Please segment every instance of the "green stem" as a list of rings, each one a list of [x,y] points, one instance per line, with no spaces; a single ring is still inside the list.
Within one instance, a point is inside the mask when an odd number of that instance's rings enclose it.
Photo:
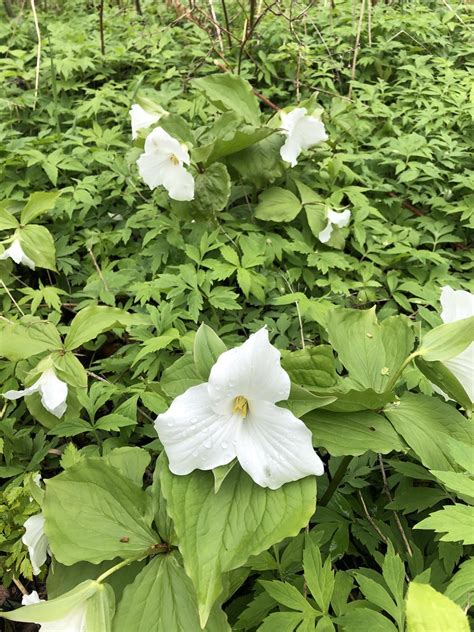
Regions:
[[[148,550],[143,552],[138,555],[124,560],[109,569],[99,576],[96,580],[97,582],[101,583],[111,575],[128,565],[136,561],[138,561],[150,556],[158,554],[163,554],[169,552],[169,545],[166,543],[161,543],[153,546]]]
[[[389,382],[385,390],[385,392],[391,391],[395,386],[398,380],[405,369],[412,360],[420,354],[420,350],[416,350],[409,355],[404,361],[396,373],[392,377]]]
[[[344,457],[339,466],[337,470],[328,487],[317,505],[321,506],[326,506],[343,479],[349,465],[352,460],[352,454]]]

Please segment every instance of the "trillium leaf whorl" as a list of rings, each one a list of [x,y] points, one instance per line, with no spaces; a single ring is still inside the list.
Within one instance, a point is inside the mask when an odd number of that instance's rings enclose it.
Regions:
[[[258,485],[275,490],[288,482],[298,480],[309,475],[323,475],[323,463],[313,450],[311,431],[288,410],[276,406],[276,402],[288,399],[291,387],[290,378],[281,366],[279,351],[269,343],[267,328],[262,328],[239,347],[232,349],[221,354],[212,368],[208,382],[192,387],[173,401],[168,411],[157,417],[155,426],[168,457],[170,469],[174,474],[185,475],[197,469],[208,470],[224,465],[237,458],[241,466]]]
[[[306,108],[295,108],[290,113],[281,112],[281,129],[287,138],[280,150],[280,157],[293,167],[297,165],[297,160],[301,152],[313,146],[328,140],[324,125],[318,117],[312,115],[308,115]]]
[[[139,172],[142,179],[152,190],[162,185],[168,191],[170,198],[179,201],[191,201],[194,197],[194,179],[183,165],[189,165],[190,161],[188,149],[160,127],[156,127],[147,137],[145,141],[144,152],[137,161]]]

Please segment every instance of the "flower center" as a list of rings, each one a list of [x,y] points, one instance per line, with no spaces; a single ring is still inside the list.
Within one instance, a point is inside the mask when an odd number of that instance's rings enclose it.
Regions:
[[[170,154],[169,159],[171,163],[175,165],[179,165],[179,161],[178,157],[174,154]]]
[[[238,395],[234,400],[233,411],[234,413],[239,414],[244,418],[248,415],[248,402],[246,398],[242,395]]]

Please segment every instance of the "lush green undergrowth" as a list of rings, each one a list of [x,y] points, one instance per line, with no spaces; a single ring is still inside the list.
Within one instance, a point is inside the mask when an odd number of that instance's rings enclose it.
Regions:
[[[474,580],[471,403],[469,389],[450,364],[472,341],[472,321],[444,324],[440,299],[443,286],[468,290],[472,271],[469,237],[473,222],[472,149],[474,99],[472,89],[472,15],[466,6],[433,3],[351,4],[250,3],[256,15],[233,3],[215,6],[218,30],[205,2],[193,7],[143,4],[141,16],[133,6],[105,5],[103,51],[96,10],[76,3],[37,12],[43,47],[38,70],[35,25],[30,11],[13,6],[14,16],[0,20],[0,300],[0,392],[28,388],[51,370],[67,388],[67,409],[43,405],[40,392],[0,404],[0,602],[7,611],[19,606],[22,587],[52,601],[71,589],[70,606],[56,605],[55,619],[80,603],[91,603],[85,632],[179,632],[240,630],[283,631],[465,631]],[[269,490],[236,465],[182,476],[171,474],[153,422],[186,390],[207,380],[217,358],[265,326],[293,385],[286,407],[308,427],[326,471]],[[162,116],[154,123],[188,147],[195,186],[194,200],[176,200],[161,186],[151,191],[142,181],[135,162],[144,151],[145,131],[132,142],[129,109],[136,102]],[[328,139],[301,154],[294,168],[281,159],[281,114],[299,106],[323,120]],[[43,511],[52,560],[35,576],[23,539],[25,520]],[[26,266],[1,256],[18,234]],[[331,211],[350,215],[322,240]],[[249,404],[234,394],[244,418]],[[28,629],[7,620],[7,631]]]

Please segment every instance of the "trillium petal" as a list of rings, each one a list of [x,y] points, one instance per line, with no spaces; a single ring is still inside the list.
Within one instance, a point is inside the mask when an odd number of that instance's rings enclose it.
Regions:
[[[306,116],[299,121],[295,127],[293,135],[301,145],[302,149],[307,149],[315,145],[328,140],[324,125],[320,119],[312,116]]]
[[[10,257],[16,264],[21,264],[25,265],[31,269],[35,269],[35,264],[24,252],[18,239],[15,239],[10,246],[0,256],[0,260],[5,260]]]
[[[472,402],[474,403],[474,344],[472,344],[460,354],[444,362],[446,366],[460,382]]]
[[[347,209],[341,212],[337,212],[331,209],[328,212],[328,221],[332,224],[342,228],[348,225],[351,217],[351,210]]]
[[[300,143],[294,139],[290,137],[288,137],[285,142],[280,149],[280,155],[283,160],[289,163],[293,167],[297,165],[297,160],[302,150]]]
[[[64,414],[67,408],[68,385],[57,377],[53,369],[48,369],[41,375],[41,401],[44,407],[52,414],[59,418]]]
[[[169,134],[162,127],[156,127],[146,138],[144,148],[146,153],[154,153],[159,155],[168,159],[172,155],[176,157],[180,163],[189,164],[189,154],[187,148]]]
[[[288,113],[282,111],[280,114],[281,122],[281,129],[289,134],[291,134],[295,128],[299,121],[301,121],[307,114],[306,108],[295,108]]]
[[[5,398],[11,400],[15,400],[20,398],[24,396],[28,396],[34,393],[39,391],[41,387],[41,378],[39,378],[33,385],[25,389],[21,390],[11,390],[7,391],[4,395]]]
[[[209,379],[209,393],[215,405],[227,404],[240,395],[249,400],[265,400],[269,402],[275,402],[288,399],[291,386],[290,378],[280,363],[281,354],[269,341],[267,329],[264,327],[252,335],[242,345],[221,354],[212,368]],[[215,410],[223,410],[219,407]]]
[[[326,227],[321,231],[318,235],[319,240],[323,243],[327,243],[332,235],[333,229],[332,223],[328,220]]]
[[[81,605],[80,607],[76,608],[65,617],[56,621],[45,622],[41,624],[41,632],[86,632],[86,610],[85,605]]]
[[[38,593],[35,591],[33,591],[29,594],[23,595],[22,598],[22,605],[26,606],[28,605],[32,605],[40,603],[42,601],[39,597]]]
[[[140,130],[148,128],[155,123],[161,118],[161,115],[157,113],[152,113],[147,111],[142,107],[138,104],[133,104],[129,112],[131,119],[132,135],[132,139],[136,139]]]
[[[442,308],[441,317],[444,323],[451,323],[474,315],[474,294],[463,290],[454,290],[449,286],[445,286],[442,288],[440,300]]]
[[[149,188],[153,190],[162,184],[162,176],[161,172],[163,164],[168,160],[165,156],[155,153],[143,153],[136,162],[141,178]]]
[[[34,574],[38,575],[47,558],[48,540],[44,532],[44,526],[45,520],[43,514],[41,513],[30,517],[24,522],[25,533],[22,538],[22,542],[27,546]]]
[[[179,201],[191,201],[194,197],[194,190],[195,188],[193,176],[187,172],[185,168],[179,165],[172,165],[172,166],[163,171],[163,185],[169,193],[170,198]]]
[[[212,407],[207,384],[202,384],[190,388],[174,400],[167,412],[159,415],[155,422],[155,427],[168,457],[170,470],[175,474],[182,475],[188,474],[196,469],[207,470],[229,463],[236,455],[234,442],[239,422],[231,415],[223,416],[215,413]]]
[[[309,475],[322,475],[324,471],[324,465],[313,449],[311,431],[289,411],[267,402],[259,401],[250,403],[249,414],[238,427],[239,431],[237,437],[237,457],[242,467],[258,485],[272,489],[276,489],[289,482],[301,479]]]

